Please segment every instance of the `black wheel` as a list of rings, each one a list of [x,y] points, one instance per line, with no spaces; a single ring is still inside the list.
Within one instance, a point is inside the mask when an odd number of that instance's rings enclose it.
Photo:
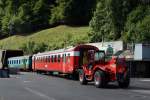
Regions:
[[[86,85],[87,83],[87,81],[83,70],[80,70],[79,73],[79,80],[81,85]]]
[[[37,74],[41,74],[41,71],[39,70],[36,71]]]
[[[48,73],[49,75],[53,75],[53,72],[49,71]]]
[[[105,77],[105,73],[103,71],[97,70],[94,75],[94,81],[95,85],[97,88],[101,88],[105,87],[107,83]]]
[[[76,70],[72,75],[74,81],[75,80],[79,80],[79,74]]]
[[[128,88],[130,83],[130,77],[128,72],[126,76],[127,77],[122,78],[124,79],[118,80],[118,83],[119,87],[124,88]]]

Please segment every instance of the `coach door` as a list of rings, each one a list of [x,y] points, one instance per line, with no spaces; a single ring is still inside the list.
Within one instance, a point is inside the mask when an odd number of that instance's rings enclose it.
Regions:
[[[33,58],[30,59],[34,60],[32,62],[32,70],[35,71],[35,61],[37,61],[36,57],[34,55]]]
[[[62,65],[62,70],[65,74],[66,70],[66,53],[62,55],[63,64]]]

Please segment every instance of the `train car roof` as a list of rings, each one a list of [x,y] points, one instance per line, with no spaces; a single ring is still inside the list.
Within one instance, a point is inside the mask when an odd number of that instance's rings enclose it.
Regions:
[[[28,55],[24,56],[19,56],[7,58],[10,59],[16,59],[23,58],[27,58],[31,56],[32,55]]]
[[[73,51],[77,51],[81,48],[89,48],[90,46],[90,48],[98,50],[98,48],[94,46],[90,45],[79,45],[74,47],[72,46],[65,48],[51,51],[39,53],[32,55],[34,56],[38,55],[37,56],[43,55],[52,54],[60,53]]]

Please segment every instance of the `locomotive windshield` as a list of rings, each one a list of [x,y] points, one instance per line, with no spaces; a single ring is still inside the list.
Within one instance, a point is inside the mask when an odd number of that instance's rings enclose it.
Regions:
[[[95,53],[95,61],[103,60],[105,58],[105,54],[104,51],[99,51]]]

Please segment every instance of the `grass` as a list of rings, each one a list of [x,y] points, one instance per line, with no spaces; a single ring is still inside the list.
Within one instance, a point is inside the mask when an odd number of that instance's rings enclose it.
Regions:
[[[71,44],[75,44],[79,42],[87,42],[89,41],[88,36],[89,27],[88,26],[78,27],[74,27],[63,25],[62,25],[52,28],[40,31],[26,36],[15,35],[4,39],[0,40],[0,45],[1,49],[18,49],[24,44],[29,42],[30,41],[34,41],[36,43],[43,43],[49,46],[50,47],[54,46],[55,45],[59,45],[60,48],[63,43],[65,43],[69,42],[68,43],[67,45],[71,45],[70,41],[71,42],[73,43]]]

